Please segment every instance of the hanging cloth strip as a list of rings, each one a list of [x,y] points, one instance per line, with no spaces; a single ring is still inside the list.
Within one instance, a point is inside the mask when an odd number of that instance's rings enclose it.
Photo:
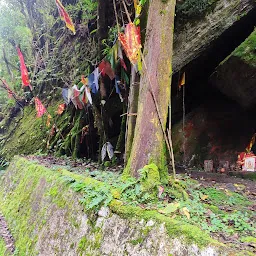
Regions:
[[[136,25],[131,22],[126,26],[125,30],[125,34],[120,32],[118,38],[121,43],[123,47],[127,57],[129,58],[130,62],[134,65],[138,63],[140,57],[140,53],[142,46],[141,47],[140,31],[140,27],[136,27]]]
[[[96,94],[98,92],[99,88],[99,77],[100,75],[99,68],[96,68],[88,77],[88,82],[90,89],[91,87],[92,93]]]
[[[115,73],[111,66],[111,65],[108,61],[104,60],[99,64],[99,69],[102,75],[103,76],[108,75],[111,80],[115,79]]]
[[[87,86],[85,86],[85,92],[87,99],[91,105],[93,105],[92,98],[90,90],[91,89]]]
[[[48,112],[46,110],[46,109],[37,96],[36,98],[35,96],[35,104],[37,113],[37,117],[39,118],[44,115],[44,113]]]
[[[90,88],[88,86],[89,82],[89,78],[86,78],[82,75],[81,83],[82,82],[84,86],[84,91],[82,97],[82,103],[83,101],[86,105],[89,102],[92,106],[93,102],[92,104],[92,98]]]
[[[66,27],[71,30],[74,34],[76,34],[75,27],[71,18],[60,1],[61,0],[57,0],[55,1],[60,15],[62,20],[66,23]]]
[[[62,91],[62,96],[64,100],[67,105],[70,103],[69,93],[69,89],[67,88],[63,88]]]
[[[83,109],[83,103],[80,99],[80,97],[79,97],[83,90],[84,90],[84,86],[83,85],[81,89],[78,89],[77,85],[74,85],[72,88],[72,93],[71,100],[77,110],[77,108],[79,109]]]
[[[17,50],[20,62],[20,66],[22,82],[23,86],[21,87],[29,87],[32,92],[32,87],[30,83],[28,72],[24,59],[24,57],[20,49],[19,48],[18,46],[17,49]]]

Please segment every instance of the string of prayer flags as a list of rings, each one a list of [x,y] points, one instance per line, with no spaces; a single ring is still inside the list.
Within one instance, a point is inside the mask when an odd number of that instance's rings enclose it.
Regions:
[[[59,13],[62,20],[66,23],[66,27],[71,30],[74,34],[76,34],[75,27],[71,18],[60,1],[61,0],[57,0],[55,1],[58,8]]]
[[[182,76],[179,82],[179,89],[181,89],[181,87],[185,85],[186,79],[185,71],[182,75]]]
[[[52,118],[53,117],[49,114],[48,113],[46,125],[48,127],[50,127]]]
[[[35,104],[37,113],[37,117],[39,118],[43,116],[44,114],[45,112],[46,114],[46,109],[37,96],[36,98],[35,96]]]
[[[64,111],[66,107],[66,106],[65,102],[64,104],[60,104],[58,107],[57,111],[55,112],[59,115],[63,115],[62,114]]]
[[[252,138],[249,144],[246,148],[246,152],[249,153],[250,153],[252,148],[255,143],[256,139],[256,133],[255,133]]]
[[[19,58],[20,62],[20,66],[22,82],[23,86],[21,87],[25,87],[28,86],[32,92],[32,87],[30,83],[28,72],[27,68],[25,64],[24,57],[19,47],[17,47],[17,51]]]
[[[122,45],[126,54],[130,61],[133,65],[137,64],[137,63],[139,59],[139,54],[142,47],[141,45],[140,32],[140,27],[137,27],[134,23],[130,22],[126,27],[125,29],[125,33],[120,33],[118,37],[118,38]]]

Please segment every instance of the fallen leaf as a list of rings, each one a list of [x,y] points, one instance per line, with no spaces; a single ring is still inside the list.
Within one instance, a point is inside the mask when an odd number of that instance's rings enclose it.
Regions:
[[[186,216],[188,220],[189,218],[190,220],[190,215],[189,210],[185,207],[183,207],[180,212],[181,212],[181,214]]]
[[[210,196],[206,195],[201,194],[200,196],[201,197],[199,198],[204,201]]]
[[[168,204],[165,208],[162,209],[159,209],[158,212],[164,214],[169,215],[169,214],[174,212],[179,208],[180,204],[181,203],[172,203]]]

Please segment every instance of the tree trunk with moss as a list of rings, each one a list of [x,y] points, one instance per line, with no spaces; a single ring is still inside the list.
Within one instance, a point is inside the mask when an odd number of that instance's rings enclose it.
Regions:
[[[163,133],[156,109],[152,94],[153,93],[158,104],[160,117],[165,130],[167,121],[168,111],[168,106],[170,102],[172,67],[173,41],[174,19],[176,0],[152,0],[149,6],[145,46],[144,48],[145,64],[143,67],[140,84],[140,88],[138,108],[138,112],[135,130],[135,135],[129,160],[125,170],[126,174],[130,174],[136,177],[138,176],[138,170],[148,164],[153,163],[158,167],[162,180],[167,177],[166,152],[166,146]]]
[[[128,160],[131,152],[135,129],[136,123],[137,114],[138,106],[139,86],[139,78],[140,78],[138,73],[136,73],[135,67],[132,67],[131,73],[131,77],[130,90],[128,102],[128,107],[127,128],[126,137],[125,158],[125,162],[126,164]]]

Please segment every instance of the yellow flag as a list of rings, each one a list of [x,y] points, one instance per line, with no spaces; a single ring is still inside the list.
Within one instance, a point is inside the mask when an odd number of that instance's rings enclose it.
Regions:
[[[181,79],[179,83],[179,89],[183,86],[184,86],[186,81],[184,80],[186,80],[185,76],[186,78],[185,71],[182,75]]]

